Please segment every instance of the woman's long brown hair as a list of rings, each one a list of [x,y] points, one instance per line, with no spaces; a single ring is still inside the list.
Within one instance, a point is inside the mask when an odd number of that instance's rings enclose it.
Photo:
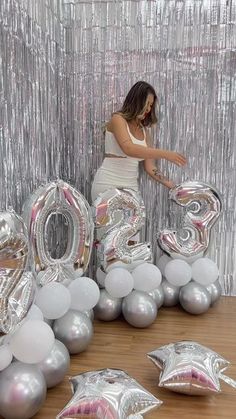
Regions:
[[[155,112],[155,106],[157,102],[157,97],[156,93],[154,89],[151,85],[144,81],[139,81],[134,84],[128,93],[120,110],[113,114],[119,114],[123,116],[123,118],[129,121],[136,118],[138,115],[142,114],[147,100],[148,94],[152,94],[154,97],[154,102],[150,112],[145,118],[142,122],[142,126],[152,126],[157,122],[157,118]]]

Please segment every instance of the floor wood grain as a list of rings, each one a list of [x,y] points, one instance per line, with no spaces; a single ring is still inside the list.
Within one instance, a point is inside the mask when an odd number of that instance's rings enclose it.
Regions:
[[[146,358],[146,353],[162,345],[181,340],[192,340],[200,343],[214,350],[231,362],[231,366],[227,370],[227,374],[236,380],[236,297],[223,297],[204,315],[197,316],[189,315],[178,307],[160,309],[156,321],[151,327],[144,329],[136,329],[130,326],[122,319],[107,323],[98,321],[94,322],[95,331],[93,340],[86,352],[71,357],[70,376],[89,370],[104,368],[119,368],[124,370],[138,381],[151,392],[163,401],[163,405],[158,409],[146,415],[146,419],[174,419],[178,418],[185,419],[209,419],[236,418],[236,390],[222,382],[222,390],[220,394],[202,397],[191,397],[170,392],[157,387],[158,373],[153,363]],[[67,375],[61,384],[55,388],[48,390],[46,402],[34,419],[50,419],[54,418],[71,397],[71,393]]]

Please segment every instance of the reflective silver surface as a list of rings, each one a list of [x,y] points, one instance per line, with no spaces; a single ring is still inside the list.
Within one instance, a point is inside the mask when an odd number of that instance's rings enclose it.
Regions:
[[[78,375],[70,379],[74,396],[59,414],[56,419],[69,418],[69,417],[78,418],[82,415],[86,415],[100,419],[126,419],[133,414],[142,415],[160,406],[162,402],[155,397],[141,386],[137,381],[121,370],[115,369],[103,369],[105,370],[91,371]]]
[[[219,280],[218,280],[213,283],[207,286],[206,288],[209,293],[211,296],[211,305],[218,301],[222,293],[222,288],[220,284]]]
[[[7,333],[12,332],[26,315],[33,301],[35,293],[35,280],[32,273],[25,270],[29,268],[29,246],[27,229],[22,218],[13,211],[0,212],[0,332]]]
[[[144,328],[150,326],[155,320],[157,316],[157,307],[156,303],[152,297],[145,292],[133,290],[128,296],[123,299],[122,306],[122,312],[124,317],[129,324],[135,327],[140,328]]]
[[[164,297],[163,306],[166,307],[171,307],[177,305],[179,301],[179,297],[180,287],[171,284],[165,279],[164,278],[161,285],[164,293]]]
[[[33,251],[34,267],[37,272],[44,271],[40,278],[39,282],[42,286],[52,281],[64,282],[68,279],[73,278],[73,271],[83,272],[87,269],[91,254],[93,242],[93,230],[94,228],[90,206],[81,193],[77,191],[71,186],[62,180],[58,180],[41,187],[32,194],[24,204],[23,212],[23,216],[29,228],[30,243]],[[48,245],[49,241],[47,225],[50,219],[53,214],[60,214],[64,216],[67,222],[68,228],[68,233],[65,253],[59,258],[53,258]],[[60,228],[60,223],[55,227]]]
[[[194,281],[190,281],[186,286],[181,287],[179,294],[179,301],[184,310],[192,314],[202,314],[208,311],[211,304],[211,296],[206,287],[202,286]]]
[[[211,229],[221,214],[222,208],[222,198],[215,188],[203,182],[195,181],[188,181],[182,183],[171,190],[169,196],[174,202],[184,208],[185,213],[179,230],[171,230],[165,229],[158,234],[158,238],[159,244],[164,251],[174,258],[177,257],[184,257],[188,261],[203,256],[209,248]]]
[[[116,319],[121,314],[122,302],[122,298],[116,298],[111,296],[105,289],[101,289],[100,292],[100,296],[99,301],[95,307],[94,310],[95,317],[100,320],[105,321],[111,321]]]
[[[151,359],[160,371],[159,386],[173,391],[190,395],[206,395],[212,393],[217,393],[221,391],[220,386],[220,378],[236,389],[236,381],[221,373],[229,366],[229,362],[212,350],[195,342],[189,341],[181,341],[163,346],[147,354],[148,358]]]
[[[93,326],[91,321],[88,316],[84,313],[74,310],[69,310],[64,316],[54,321],[53,326],[53,330],[56,338],[65,344],[70,354],[76,354],[86,350],[93,336]]]
[[[215,227],[209,257],[215,260],[220,269],[220,279],[223,294],[236,295],[236,214],[235,199],[236,167],[235,163],[236,99],[235,77],[236,69],[235,51],[236,47],[236,0],[185,0],[179,1],[125,0],[55,1],[1,0],[0,17],[0,72],[1,76],[0,99],[1,124],[0,133],[0,205],[4,210],[10,206],[20,213],[24,201],[40,184],[59,177],[74,185],[89,201],[92,178],[103,158],[104,146],[103,129],[112,112],[120,108],[125,96],[132,85],[138,80],[145,80],[154,86],[158,94],[160,111],[158,127],[152,131],[153,143],[164,149],[178,150],[187,155],[188,165],[183,169],[162,161],[159,168],[178,184],[188,179],[199,179],[217,187],[222,192],[224,213]],[[179,210],[167,199],[168,191],[142,172],[141,177],[141,191],[146,208],[147,218],[142,241],[152,242],[155,255],[156,233],[168,227],[179,228]],[[54,248],[59,248],[63,241],[63,230]]]
[[[38,367],[42,373],[46,382],[47,388],[51,388],[59,384],[64,378],[69,369],[70,365],[70,355],[67,349],[63,343],[56,339],[53,347],[50,353],[41,363],[37,364],[37,368]]]
[[[30,419],[38,412],[45,401],[46,397],[46,384],[43,375],[39,369],[34,365],[25,364],[18,361],[14,362],[1,372],[0,377],[0,415],[7,419]]]
[[[163,305],[165,296],[164,293],[164,291],[162,285],[159,286],[159,287],[148,293],[154,300],[157,306],[157,310],[158,309]]]
[[[118,259],[128,265],[130,264],[134,266],[142,261],[152,261],[152,252],[150,248],[150,244],[144,243],[140,243],[133,245],[128,245],[128,241],[132,240],[132,236],[138,232],[145,222],[145,209],[140,194],[130,189],[111,189],[99,195],[93,204],[95,221],[97,228],[102,227],[109,227],[103,234],[101,238],[101,244],[98,249],[98,255],[101,262],[101,266],[106,270],[108,264]]]

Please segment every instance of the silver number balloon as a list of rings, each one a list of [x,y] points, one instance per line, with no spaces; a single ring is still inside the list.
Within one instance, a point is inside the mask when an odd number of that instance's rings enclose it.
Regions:
[[[143,202],[139,194],[131,189],[110,189],[99,196],[94,203],[96,224],[97,228],[102,227],[108,227],[101,238],[101,246],[99,250],[99,258],[104,269],[106,269],[108,264],[116,260],[120,260],[126,264],[134,264],[139,261],[152,261],[152,254],[150,244],[144,243],[140,243],[133,245],[127,245],[130,238],[140,230],[145,221],[145,210]],[[121,219],[119,219],[119,214],[121,215]]]
[[[12,332],[26,315],[33,301],[35,290],[34,278],[31,272],[26,272],[28,264],[28,235],[26,227],[22,218],[13,211],[0,212],[0,332],[7,333]]]
[[[31,196],[24,206],[23,215],[27,223],[29,230],[30,240],[33,250],[35,270],[38,272],[43,271],[43,275],[40,275],[40,285],[44,285],[52,281],[64,282],[68,279],[68,275],[73,275],[73,271],[79,270],[81,274],[86,270],[90,259],[93,241],[93,229],[94,229],[91,210],[89,205],[81,193],[62,180],[58,180],[40,188]],[[54,214],[61,214],[66,220],[68,227],[68,238],[65,253],[59,258],[53,258],[49,250],[48,241],[47,228],[51,218]],[[57,228],[62,227],[58,224]]]
[[[187,181],[177,186],[170,191],[170,198],[179,205],[185,208],[185,214],[183,224],[180,230],[172,230],[166,229],[160,232],[158,236],[158,240],[161,248],[171,256],[176,257],[181,256],[185,258],[200,257],[205,253],[209,245],[211,228],[217,220],[222,210],[222,201],[219,192],[214,188],[206,183],[195,181]]]

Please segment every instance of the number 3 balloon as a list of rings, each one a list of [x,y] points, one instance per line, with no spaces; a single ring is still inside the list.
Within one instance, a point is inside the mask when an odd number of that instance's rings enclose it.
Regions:
[[[206,183],[195,181],[187,181],[177,186],[170,191],[170,198],[179,205],[185,208],[186,212],[181,230],[176,231],[167,229],[160,232],[158,236],[160,247],[172,257],[182,257],[187,259],[201,257],[206,251],[209,245],[211,228],[217,220],[222,210],[222,201],[219,192],[214,188]]]

